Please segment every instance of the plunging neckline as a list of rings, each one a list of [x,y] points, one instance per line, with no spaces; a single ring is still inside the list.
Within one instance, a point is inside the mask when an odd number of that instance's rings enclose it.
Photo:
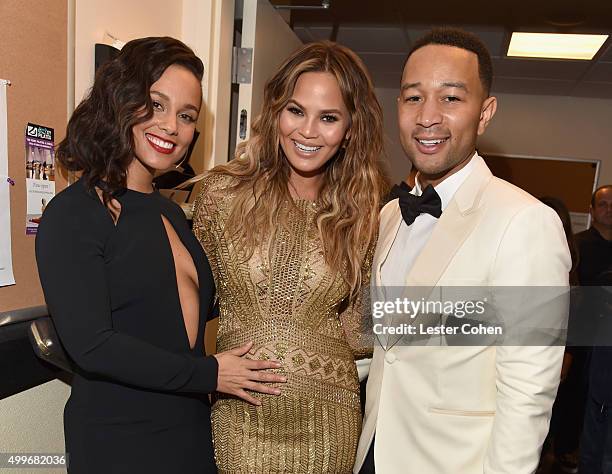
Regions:
[[[170,216],[164,212],[163,207],[160,205],[158,209],[159,213],[159,221],[165,237],[167,247],[172,265],[178,310],[180,314],[180,323],[185,342],[189,351],[194,351],[201,336],[202,328],[201,320],[202,314],[200,285],[201,277],[198,267],[190,250]],[[196,279],[194,283],[198,301],[197,320],[195,335],[192,346],[190,339],[182,303],[176,264],[176,259],[168,232],[164,223],[164,218],[173,230],[184,250],[191,259]],[[155,188],[150,194],[125,187],[113,194],[111,199],[115,199],[119,203],[120,207],[117,219],[115,220],[108,209],[109,208],[105,208],[106,214],[113,224],[115,231],[119,229],[130,199],[154,201],[160,202],[160,198],[165,199]],[[102,197],[96,192],[101,204],[103,205]],[[95,189],[101,189],[97,185]]]

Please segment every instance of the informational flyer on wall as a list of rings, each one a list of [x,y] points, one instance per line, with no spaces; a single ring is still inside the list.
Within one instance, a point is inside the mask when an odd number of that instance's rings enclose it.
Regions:
[[[55,194],[55,167],[54,144],[54,129],[36,124],[28,123],[26,130],[25,144],[26,150],[26,164],[27,209],[26,224],[26,234],[36,234],[40,219],[46,206]]]
[[[8,142],[7,119],[7,89],[8,81],[0,79],[0,286],[3,286],[15,284],[12,263],[11,240],[10,199],[10,187],[13,182],[8,175]]]

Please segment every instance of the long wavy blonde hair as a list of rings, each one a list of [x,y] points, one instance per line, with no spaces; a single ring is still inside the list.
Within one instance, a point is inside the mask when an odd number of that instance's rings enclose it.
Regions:
[[[350,114],[350,139],[326,165],[318,198],[317,226],[323,243],[326,263],[343,277],[354,295],[361,285],[362,277],[361,270],[367,250],[375,244],[378,228],[378,216],[382,198],[388,189],[380,164],[383,152],[382,110],[375,95],[372,83],[364,65],[357,55],[347,48],[329,41],[309,43],[289,57],[265,86],[263,108],[261,114],[254,120],[250,139],[238,145],[235,159],[226,164],[215,167],[211,172],[231,176],[238,180],[233,190],[237,193],[224,232],[238,243],[249,255],[267,239],[274,239],[276,226],[286,226],[286,215],[281,211],[285,202],[293,203],[288,187],[290,167],[280,144],[279,131],[279,117],[292,96],[296,82],[301,74],[308,72],[329,72],[337,79],[344,102]]]

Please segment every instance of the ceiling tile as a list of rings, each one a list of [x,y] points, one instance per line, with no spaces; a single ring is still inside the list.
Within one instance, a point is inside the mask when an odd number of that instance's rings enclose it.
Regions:
[[[308,28],[299,26],[293,28],[294,31],[298,37],[303,43],[307,43],[315,41],[310,32]]]
[[[427,33],[433,28],[441,25],[413,25],[411,24],[406,26],[406,31],[411,44],[411,46],[414,42]]]
[[[459,10],[451,0],[443,0],[435,4],[428,3],[416,4],[402,0],[333,0],[331,9],[324,11],[292,11],[293,28],[304,42],[332,38],[334,21],[338,27],[336,40],[359,53],[371,73],[377,87],[397,88],[405,57],[412,43],[432,28],[447,25],[473,32],[482,39],[494,58],[494,91],[500,92],[549,95],[574,95],[610,98],[610,84],[612,80],[612,38],[608,39],[595,62],[507,58],[505,50],[511,31],[521,24],[527,29],[551,29],[550,20],[559,17],[563,22],[565,17],[553,15],[549,6],[530,0],[504,0],[492,10],[481,1],[464,3]],[[586,33],[612,34],[612,15],[612,0],[584,0],[580,5],[580,15],[574,14],[568,16],[568,21],[575,17],[585,24],[579,28]],[[273,3],[296,3],[297,0],[272,0]],[[320,0],[302,0],[310,5]],[[579,80],[588,81],[578,85]]]
[[[541,80],[529,78],[501,77],[495,77],[493,83],[492,93],[536,94],[539,95],[559,95],[561,96],[568,95],[576,81],[552,80]]]
[[[291,17],[294,22],[337,21],[341,23],[387,25],[407,24],[442,25],[474,25],[484,29],[504,27],[509,31],[522,25],[522,29],[554,30],[558,28],[552,25],[569,25],[564,29],[574,29],[578,32],[607,32],[611,30],[612,16],[612,0],[547,0],[498,0],[494,2],[482,0],[459,2],[455,0],[438,0],[434,2],[417,2],[405,0],[332,0],[330,9],[308,10],[292,10]],[[322,0],[270,0],[275,4],[285,4],[320,5]]]
[[[478,36],[485,45],[492,56],[496,57],[501,56],[505,53],[504,49],[506,40],[505,39],[506,34],[505,30],[502,26],[496,27],[485,27],[470,25],[447,25],[471,32]],[[429,32],[433,28],[443,26],[438,24],[427,25],[419,24],[408,24],[406,31],[411,43],[413,43],[422,36]]]
[[[612,62],[612,40],[609,38],[607,42],[605,43],[603,47],[606,48],[605,50],[599,58],[600,61]],[[612,34],[611,32],[605,32],[608,34]]]
[[[376,52],[403,53],[407,52],[408,47],[407,42],[401,28],[395,27],[384,27],[354,26],[340,25],[337,37],[337,41],[358,52]]]
[[[399,91],[399,85],[401,77],[394,73],[384,73],[373,71],[371,72],[373,84],[377,88],[386,88],[395,89]]]
[[[486,46],[490,53],[494,57],[499,57],[505,55],[506,41],[506,30],[502,27],[495,28],[491,27],[487,28],[465,25],[462,28],[477,35]]]
[[[504,59],[494,59],[494,75],[499,76],[549,79],[560,80],[577,80],[586,72],[591,65],[590,61],[573,61],[530,59],[502,58]]]
[[[296,24],[292,28],[301,40],[305,42],[310,42],[322,40],[330,40],[333,30],[332,26],[327,25],[323,24],[318,25],[306,24]]]
[[[396,75],[399,82],[406,57],[406,53],[358,53],[368,68],[370,70],[385,73],[392,73]]]
[[[600,61],[593,65],[593,66],[585,76],[583,79],[584,81],[595,82],[612,82],[612,62],[604,62]]]
[[[576,87],[571,94],[572,96],[587,97],[597,98],[612,99],[612,82],[580,82]]]

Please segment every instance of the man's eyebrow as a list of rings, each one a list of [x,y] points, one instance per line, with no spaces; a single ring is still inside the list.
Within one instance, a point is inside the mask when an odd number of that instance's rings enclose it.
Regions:
[[[402,91],[407,89],[414,88],[420,86],[421,83],[419,82],[416,82],[412,83],[406,83],[402,84],[401,89]]]
[[[444,87],[459,88],[467,91],[467,87],[465,83],[461,82],[443,82],[440,87]]]
[[[440,84],[440,88],[449,88],[447,87],[455,88],[459,88],[467,91],[468,90],[466,84],[462,82],[444,82]],[[404,83],[401,87],[402,91],[407,89],[416,88],[420,86],[422,84],[419,82],[414,82],[412,83]]]

